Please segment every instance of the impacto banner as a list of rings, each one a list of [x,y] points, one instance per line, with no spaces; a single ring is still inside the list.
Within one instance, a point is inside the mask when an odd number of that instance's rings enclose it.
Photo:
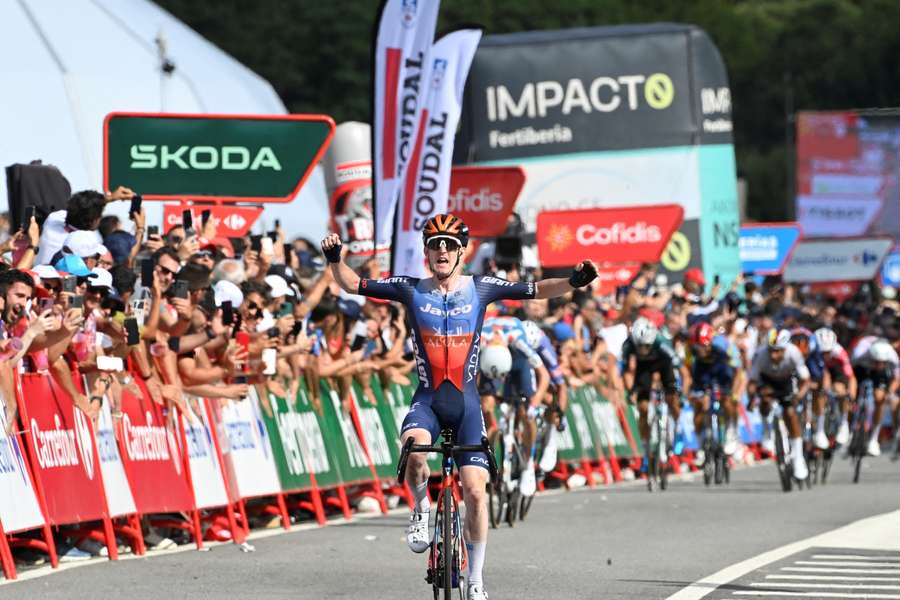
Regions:
[[[784,280],[788,282],[806,282],[810,283],[836,281],[864,281],[874,279],[887,255],[893,246],[893,240],[889,238],[858,238],[854,239],[833,239],[805,240],[798,244],[784,272]]]
[[[630,263],[657,262],[673,234],[681,224],[684,211],[680,205],[660,205],[656,206],[558,211],[546,211],[538,214],[537,227],[538,252],[541,264],[547,267],[559,267],[575,265],[582,260],[591,259],[599,263]]]
[[[373,164],[375,200],[375,246],[390,244],[393,231],[393,217],[401,179],[415,139],[421,110],[427,96],[428,71],[431,65],[429,55],[432,46],[440,2],[436,0],[382,0],[374,59],[373,136]]]
[[[421,115],[422,120],[405,177],[397,216],[392,274],[420,277],[427,276],[421,233],[426,221],[434,215],[447,212],[447,200],[449,195],[454,139],[460,116],[463,91],[471,62],[481,37],[481,30],[459,30],[446,35],[434,45],[431,55],[432,59],[431,78],[428,85],[428,99]]]

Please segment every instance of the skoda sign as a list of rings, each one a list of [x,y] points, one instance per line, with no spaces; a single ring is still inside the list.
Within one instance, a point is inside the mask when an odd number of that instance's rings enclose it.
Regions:
[[[287,202],[292,200],[324,153],[333,135],[335,125],[330,117],[319,115],[204,115],[112,113],[106,117],[104,125],[104,185],[107,190],[123,185],[139,191],[148,199],[214,199],[222,201]]]

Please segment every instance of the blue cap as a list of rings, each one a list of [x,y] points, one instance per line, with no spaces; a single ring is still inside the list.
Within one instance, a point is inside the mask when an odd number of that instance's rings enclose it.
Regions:
[[[82,258],[74,255],[65,255],[52,266],[58,271],[65,272],[78,277],[94,277],[96,276],[86,265]]]
[[[111,233],[104,238],[104,244],[111,254],[115,264],[120,264],[126,262],[135,243],[135,237],[126,231],[118,230]]]
[[[562,322],[558,322],[553,325],[552,332],[557,341],[561,343],[575,338],[575,332],[569,324]]]

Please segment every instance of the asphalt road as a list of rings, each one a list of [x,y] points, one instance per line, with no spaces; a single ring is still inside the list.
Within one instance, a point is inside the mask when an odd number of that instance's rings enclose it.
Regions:
[[[867,461],[861,484],[850,484],[848,463],[837,460],[830,485],[784,495],[778,488],[775,469],[768,463],[734,473],[731,486],[707,489],[699,480],[674,482],[667,492],[649,494],[644,486],[624,485],[538,497],[527,522],[513,529],[491,531],[484,579],[492,600],[507,598],[663,599],[694,582],[721,569],[774,548],[846,525],[853,521],[900,508],[900,465],[883,458]],[[203,553],[192,551],[110,563],[105,561],[35,579],[0,586],[0,598],[56,600],[93,597],[136,600],[193,598],[212,599],[431,598],[431,588],[424,583],[425,557],[411,554],[402,539],[406,515],[394,515],[255,540],[256,553],[242,553],[233,545],[223,545]]]

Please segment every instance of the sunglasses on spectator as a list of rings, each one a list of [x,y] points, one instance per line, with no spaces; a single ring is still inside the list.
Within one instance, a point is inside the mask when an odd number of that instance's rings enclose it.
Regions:
[[[445,249],[449,252],[457,251],[460,247],[460,243],[455,240],[446,238],[435,238],[428,241],[426,245],[429,250],[438,251]]]
[[[175,236],[170,238],[170,243],[177,245],[181,244],[184,240],[184,238],[179,236]]]
[[[177,275],[177,271],[174,271],[165,267],[161,265],[157,265],[157,266],[162,272],[164,274],[171,275],[169,276],[176,277]]]

